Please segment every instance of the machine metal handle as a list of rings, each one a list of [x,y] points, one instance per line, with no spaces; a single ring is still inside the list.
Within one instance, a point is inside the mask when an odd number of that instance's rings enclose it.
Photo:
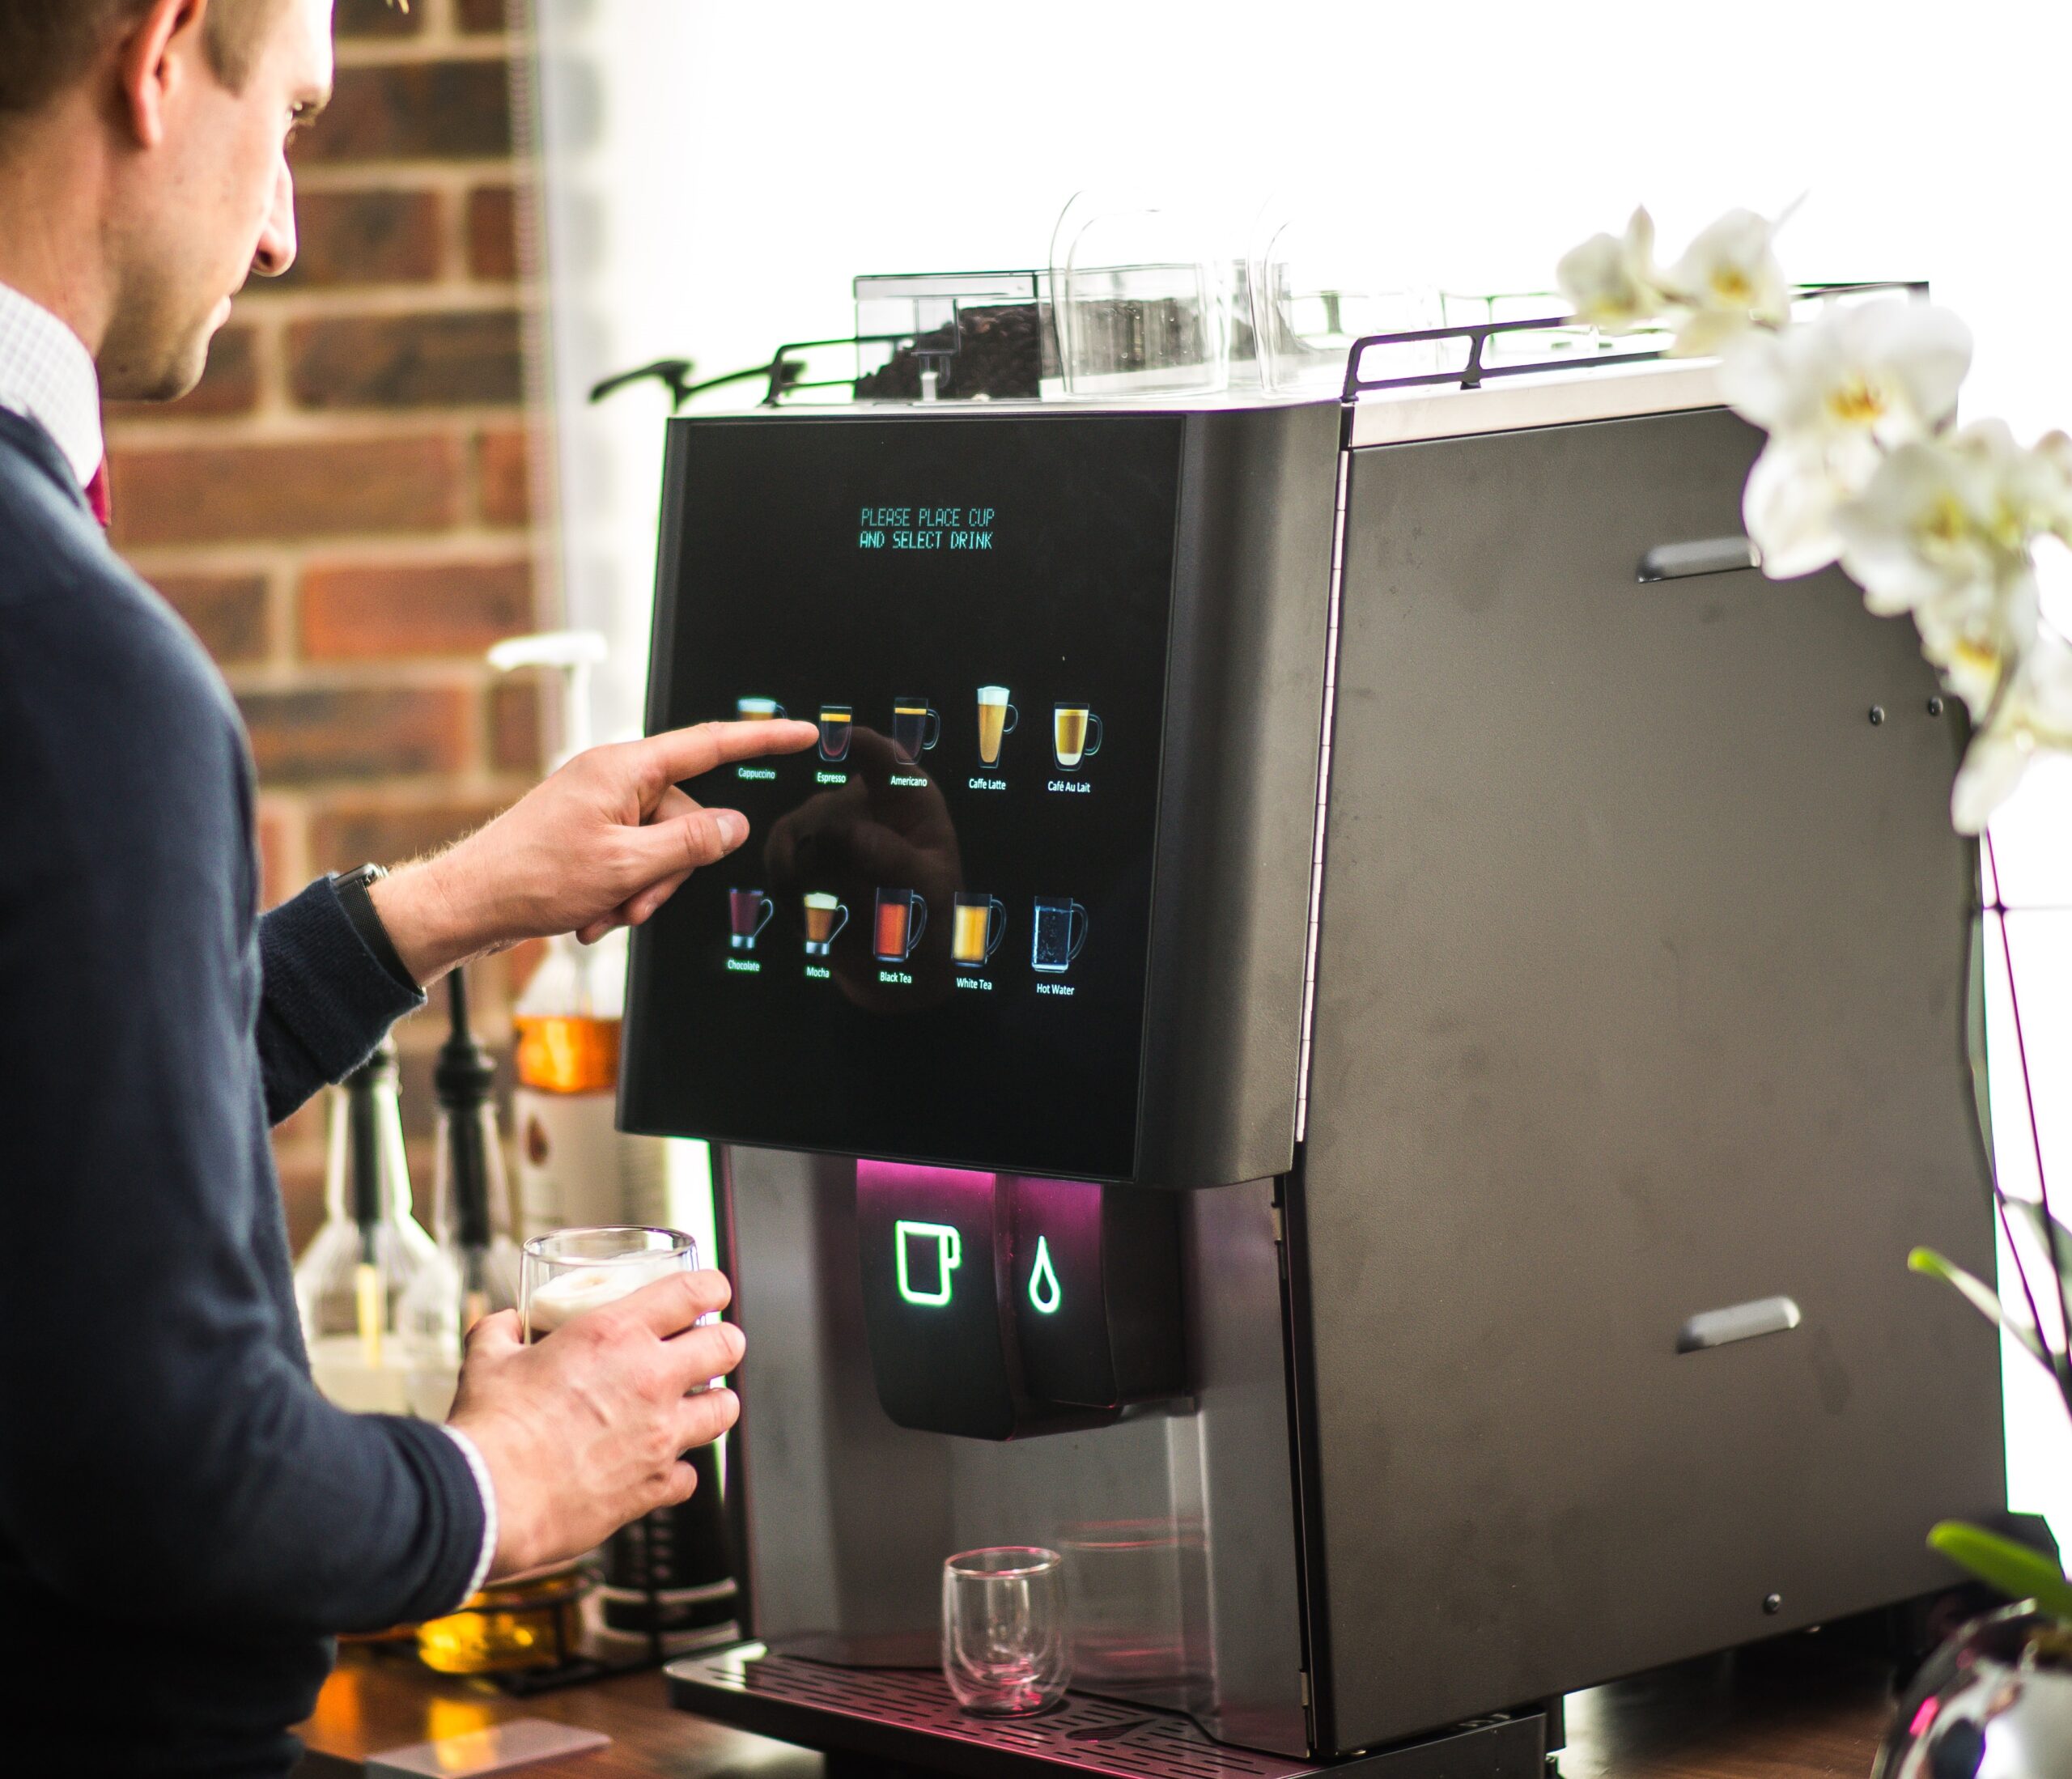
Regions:
[[[1676,1350],[1679,1354],[1705,1350],[1769,1334],[1788,1331],[1799,1326],[1802,1318],[1799,1307],[1790,1297],[1779,1295],[1694,1314],[1684,1323],[1677,1336]]]
[[[1745,535],[1667,544],[1650,550],[1640,558],[1636,580],[1646,583],[1760,567],[1760,554],[1752,541]]]

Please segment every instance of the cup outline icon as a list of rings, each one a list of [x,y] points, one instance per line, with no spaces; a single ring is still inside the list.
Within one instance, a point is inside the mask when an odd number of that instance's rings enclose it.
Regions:
[[[1004,748],[1004,739],[1018,727],[1018,708],[1012,703],[1009,688],[996,685],[979,687],[977,697],[980,725],[979,758],[983,766],[997,766]],[[999,737],[989,757],[985,747],[985,711],[994,707],[1004,711]],[[987,694],[998,694],[997,698],[988,699]]]
[[[896,1287],[902,1299],[912,1306],[940,1308],[949,1304],[954,1291],[951,1275],[961,1267],[961,1233],[953,1225],[900,1219],[894,1225]],[[936,1242],[938,1284],[933,1293],[917,1293],[911,1284],[906,1245],[910,1238]]]
[[[1090,926],[1090,919],[1085,906],[1069,898],[1037,898],[1032,939],[1032,968],[1042,974],[1062,974],[1068,970],[1082,951]],[[1065,916],[1068,947],[1062,962],[1046,962],[1042,954],[1045,913]]]
[[[898,764],[911,766],[919,765],[921,755],[935,749],[940,741],[941,717],[925,697],[894,698],[891,738],[895,759]],[[916,745],[910,749],[900,736],[903,722],[919,717],[920,729]]]
[[[846,928],[850,919],[850,910],[837,898],[825,892],[810,892],[802,897],[802,904],[808,911],[809,921],[817,902],[822,904],[832,903],[836,919],[826,938],[817,941],[809,936],[804,940],[806,956],[825,957],[830,954],[833,944]],[[817,911],[825,911],[824,906]]]
[[[767,698],[753,697],[737,698],[736,702],[736,721],[764,720],[786,718],[788,713],[782,703]],[[750,706],[762,707],[751,710]]]
[[[902,963],[910,959],[920,943],[928,925],[928,905],[925,897],[917,890],[880,889],[877,892],[877,907],[873,936],[876,957],[883,962]],[[894,953],[877,949],[883,930],[884,911],[889,903],[896,904],[903,902],[907,908],[905,950]]]
[[[775,901],[760,889],[731,889],[728,893],[730,934],[730,949],[750,952],[776,912]],[[759,898],[758,916],[753,928],[744,934],[737,922],[741,899],[750,896]]]
[[[819,707],[818,721],[820,733],[818,753],[822,759],[830,763],[843,763],[847,757],[854,726],[853,706],[826,703]],[[829,749],[829,728],[831,720],[841,732],[841,744],[839,751],[830,752]]]
[[[952,962],[959,969],[976,971],[985,970],[1004,940],[1008,915],[1007,906],[998,898],[986,894],[960,892],[953,901]],[[961,914],[964,910],[983,908],[987,912],[982,955],[975,960],[957,955],[962,933]]]
[[[1076,771],[1100,752],[1105,730],[1101,717],[1083,702],[1064,701],[1054,704],[1053,755],[1060,771]],[[1068,713],[1083,716],[1085,726],[1084,745],[1071,761],[1067,761],[1059,744],[1058,722]]]

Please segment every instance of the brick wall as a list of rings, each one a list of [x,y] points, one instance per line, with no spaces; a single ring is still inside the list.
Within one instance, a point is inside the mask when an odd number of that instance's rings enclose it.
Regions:
[[[490,643],[550,620],[532,517],[538,435],[525,410],[519,231],[523,166],[514,156],[504,0],[414,0],[407,15],[377,0],[338,0],[337,93],[330,111],[295,150],[301,253],[286,279],[253,281],[218,341],[202,385],[170,408],[111,405],[108,414],[116,545],[187,618],[220,664],[246,716],[261,783],[260,825],[269,902],[291,894],[314,874],[373,860],[393,864],[470,830],[524,790],[541,766],[540,694],[531,684],[495,681],[481,660]],[[440,1002],[397,1031],[420,1215],[430,1215],[431,1061],[444,1008]],[[282,1127],[276,1144],[297,1245],[312,1230],[321,1205],[323,1117],[320,1104]],[[508,1062],[509,959],[476,967],[477,1030]]]

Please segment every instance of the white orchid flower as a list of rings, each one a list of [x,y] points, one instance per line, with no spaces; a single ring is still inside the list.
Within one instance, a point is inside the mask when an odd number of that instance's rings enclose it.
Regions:
[[[2003,588],[1974,588],[1964,594],[1917,607],[1913,615],[1921,635],[1923,656],[1937,668],[1945,690],[1962,698],[1976,719],[1991,711],[2012,669],[2036,640],[2040,621],[2040,592],[2033,574],[2023,574]]]
[[[1776,225],[1756,212],[1737,208],[1718,219],[1696,237],[1667,276],[1667,290],[1682,316],[1672,353],[1683,355],[1709,355],[1756,326],[1779,327],[1789,318],[1790,287],[1773,248]]]
[[[1813,325],[1780,332],[1751,331],[1732,342],[1722,357],[1720,388],[1730,408],[1772,435],[1743,495],[1744,520],[1773,578],[1811,573],[1837,559],[1845,543],[1835,517],[1879,470],[1885,451],[1932,433],[1950,418],[1970,360],[1971,339],[1964,324],[1947,312],[1903,299],[1837,309]]]
[[[1952,791],[1951,821],[1959,833],[1981,833],[1992,814],[2013,792],[2027,767],[2040,752],[2072,750],[2072,647],[2054,632],[2043,631],[2035,639],[1986,722],[1971,741]]]
[[[1883,616],[1945,605],[1964,609],[2034,583],[2032,541],[2064,510],[2066,484],[2061,466],[2041,452],[2021,447],[2003,421],[1976,422],[1951,435],[1919,439],[1901,445],[1883,460],[1860,495],[1839,509],[1835,523],[1844,540],[1842,564],[1864,588],[1868,608]]]
[[[1637,207],[1622,238],[1601,232],[1563,256],[1556,268],[1557,285],[1577,318],[1611,335],[1626,333],[1659,318],[1666,303],[1660,274],[1654,263],[1654,228],[1646,209]]]

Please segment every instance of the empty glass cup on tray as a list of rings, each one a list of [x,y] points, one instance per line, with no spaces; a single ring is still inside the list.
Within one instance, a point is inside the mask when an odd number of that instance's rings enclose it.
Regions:
[[[943,1587],[943,1667],[949,1686],[966,1713],[983,1716],[1021,1715],[1047,1709],[1061,1700],[1072,1675],[1061,1556],[1038,1548],[1008,1547],[971,1551],[952,1557],[945,1563]]]
[[[537,1340],[579,1314],[604,1306],[674,1272],[698,1271],[701,1263],[695,1238],[687,1233],[665,1229],[633,1227],[591,1227],[565,1229],[529,1239],[523,1246],[519,1308],[527,1341]]]

